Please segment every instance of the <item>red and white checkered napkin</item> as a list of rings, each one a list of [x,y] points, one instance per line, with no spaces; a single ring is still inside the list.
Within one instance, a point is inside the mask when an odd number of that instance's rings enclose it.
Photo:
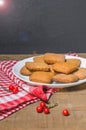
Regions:
[[[28,105],[37,101],[41,99],[42,100],[48,100],[51,94],[55,92],[55,90],[50,88],[47,88],[43,86],[38,87],[36,86],[31,86],[28,84],[17,78],[12,72],[12,67],[18,62],[16,61],[11,60],[7,61],[2,61],[0,64],[0,120],[1,120],[7,117],[13,113],[23,108]],[[14,94],[10,91],[9,90],[9,85],[11,85],[12,84],[14,86],[19,87],[19,92],[15,94]]]

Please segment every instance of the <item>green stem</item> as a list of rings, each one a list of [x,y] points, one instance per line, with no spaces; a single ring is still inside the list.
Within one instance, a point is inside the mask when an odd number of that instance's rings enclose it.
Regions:
[[[48,106],[49,109],[53,108],[59,105],[58,104],[57,102],[56,104],[54,104],[50,106]]]

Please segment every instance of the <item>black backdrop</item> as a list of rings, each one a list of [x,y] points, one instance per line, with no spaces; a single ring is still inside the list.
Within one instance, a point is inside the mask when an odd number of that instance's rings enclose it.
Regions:
[[[54,52],[59,52],[59,53],[72,51],[73,52],[86,52],[86,0],[10,0],[10,3],[7,9],[0,10],[0,54],[13,54],[18,53],[16,54],[23,53],[27,53],[27,54],[35,52],[37,53]]]

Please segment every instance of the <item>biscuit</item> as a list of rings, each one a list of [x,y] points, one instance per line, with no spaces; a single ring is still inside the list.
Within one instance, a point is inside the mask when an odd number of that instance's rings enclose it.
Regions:
[[[36,62],[44,62],[43,55],[41,56],[37,56],[33,58],[33,61]]]
[[[25,64],[26,68],[27,68],[32,71],[49,71],[50,68],[49,67],[46,63],[40,62],[26,62]]]
[[[49,72],[40,71],[36,71],[34,72],[33,72],[31,76],[29,78],[30,81],[42,83],[51,83],[52,81],[52,76],[54,75]]]
[[[50,65],[49,64],[50,72],[52,72],[53,74],[57,73],[53,70],[52,65]]]
[[[53,64],[59,61],[65,61],[65,56],[62,54],[50,53],[45,53],[44,56],[44,61],[48,64]]]
[[[75,75],[81,80],[86,78],[86,68],[79,68],[76,72],[72,73]]]
[[[31,75],[32,72],[24,66],[20,69],[20,74],[27,76]]]
[[[66,62],[58,62],[54,64],[53,63],[52,67],[54,71],[59,72],[66,74],[72,73],[74,71],[78,69],[77,65],[68,63]]]
[[[80,59],[66,59],[66,62],[71,64],[72,65],[77,65],[75,66],[79,67],[81,63]]]
[[[70,83],[78,81],[78,77],[76,75],[70,74],[69,75],[63,74],[58,74],[53,77],[53,81],[63,83]]]

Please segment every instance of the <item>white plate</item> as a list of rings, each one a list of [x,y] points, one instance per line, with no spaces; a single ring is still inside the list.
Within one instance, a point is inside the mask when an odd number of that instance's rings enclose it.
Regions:
[[[20,79],[26,82],[31,85],[36,85],[34,86],[38,85],[36,86],[41,85],[42,85],[54,88],[60,88],[69,87],[81,84],[86,82],[86,77],[84,80],[80,80],[76,82],[72,83],[65,83],[67,84],[62,83],[54,82],[50,84],[39,83],[30,81],[28,76],[24,76],[20,74],[20,70],[25,64],[25,62],[30,61],[30,62],[33,61],[33,57],[29,58],[27,58],[18,62],[14,65],[12,70],[15,76],[16,76]],[[74,56],[70,56],[66,55],[65,57],[66,59],[73,58],[80,59],[81,61],[81,66],[79,67],[83,67],[86,68],[86,59],[84,58]]]

